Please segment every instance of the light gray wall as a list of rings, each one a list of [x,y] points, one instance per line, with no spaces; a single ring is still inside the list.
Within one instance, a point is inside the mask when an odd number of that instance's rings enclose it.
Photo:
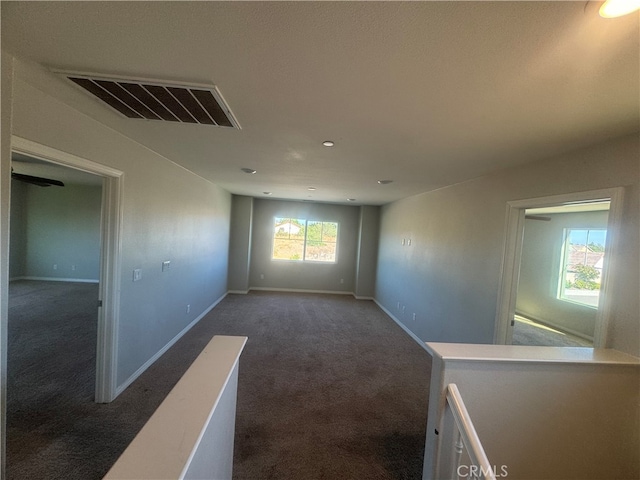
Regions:
[[[373,298],[375,294],[375,277],[376,273],[380,219],[380,207],[376,206],[360,206],[360,217],[356,279],[355,296],[359,298]]]
[[[594,333],[597,309],[566,301],[557,298],[564,241],[564,228],[607,228],[608,211],[590,212],[553,214],[544,214],[552,220],[546,221],[527,219],[525,223],[520,273],[517,296],[516,312],[532,319],[593,338]]]
[[[16,61],[13,97],[13,133],[20,137],[123,171],[123,207],[119,341],[117,357],[117,384],[122,385],[140,368],[209,307],[226,294],[231,197],[228,192],[175,164],[136,142],[86,116],[63,102],[68,86],[53,79],[49,73],[32,64]],[[136,267],[142,269],[142,280],[134,283],[131,274]],[[160,265],[167,260],[171,261],[171,268],[163,273]],[[186,304],[191,306],[190,313],[186,313]]]
[[[491,465],[497,465],[497,473],[501,473],[501,465],[507,465],[507,474],[496,478],[527,480],[602,479],[637,479],[640,472],[640,437],[637,426],[640,391],[638,387],[639,365],[617,352],[602,352],[598,360],[589,362],[582,354],[558,353],[551,347],[499,347],[488,354],[473,346],[462,346],[463,354],[445,346],[447,358],[435,356],[432,366],[428,407],[424,470],[424,479],[452,477],[446,475],[447,463],[444,458],[454,441],[452,431],[441,424],[448,384],[455,383],[459,390]],[[434,475],[438,444],[442,445],[439,477]]]
[[[12,279],[26,276],[26,251],[27,253],[26,221],[27,184],[12,179],[11,184],[10,231],[9,270],[10,279]]]
[[[359,225],[359,207],[305,202],[254,199],[254,208],[250,276],[250,287],[255,288],[272,288],[348,292],[354,292]],[[335,222],[339,223],[337,263],[271,261],[275,217],[286,217]],[[259,275],[265,275],[263,280]],[[345,283],[339,283],[342,278]]]
[[[499,279],[503,252],[507,201],[621,186],[626,187],[620,245],[615,261],[619,262],[619,274],[612,282],[612,301],[614,308],[609,334],[609,346],[636,355],[640,355],[639,266],[640,225],[639,220],[639,140],[637,135],[631,135],[560,156],[505,170],[460,184],[394,202],[382,208],[376,291],[376,300],[421,339],[427,341],[493,343]],[[396,308],[397,302],[406,305],[405,316]],[[411,238],[411,246],[401,246],[401,238]],[[416,312],[416,322],[410,315]]]
[[[22,265],[22,275],[11,274],[12,279],[17,276],[43,278],[85,280],[98,281],[100,274],[100,234],[102,187],[68,184],[63,187],[52,187],[44,188],[32,185],[25,185],[24,196],[15,196],[12,190],[12,208],[11,240],[10,253],[12,265]],[[12,189],[16,186],[24,184],[13,181]],[[17,192],[23,190],[18,186]]]
[[[231,222],[229,254],[228,290],[238,292],[247,292],[249,289],[249,274],[251,259],[251,237],[253,218],[253,198],[245,196],[232,195]]]
[[[2,49],[1,56],[0,120],[1,124],[0,133],[0,478],[5,478],[6,452],[6,401],[7,369],[7,350],[8,302],[9,264],[9,231],[11,188],[10,182],[11,164],[11,153],[10,149],[11,141],[12,105],[13,83],[13,58]]]

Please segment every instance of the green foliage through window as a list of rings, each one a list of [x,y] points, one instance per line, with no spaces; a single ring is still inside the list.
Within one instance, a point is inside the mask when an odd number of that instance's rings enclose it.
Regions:
[[[563,261],[561,279],[558,298],[593,307],[598,307],[600,285],[604,259],[606,239],[606,229],[565,229],[565,239],[563,253]]]
[[[291,218],[275,217],[274,222],[274,238],[272,254],[272,259],[279,260],[321,262],[335,263],[337,250],[338,224],[334,222],[328,222]]]

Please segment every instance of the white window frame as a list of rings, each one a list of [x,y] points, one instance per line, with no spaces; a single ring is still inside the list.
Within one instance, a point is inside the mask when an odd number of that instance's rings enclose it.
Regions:
[[[339,222],[322,220],[313,220],[291,217],[274,217],[273,226],[275,227],[277,219],[283,220],[281,219],[297,220],[304,223],[304,237],[302,241],[302,258],[298,260],[275,258],[274,253],[276,234],[275,229],[272,236],[271,260],[279,262],[311,263],[332,265],[338,263],[338,248],[339,240],[338,240],[340,232]],[[335,251],[334,260],[330,261],[325,260],[307,259],[308,227],[309,223],[322,223],[320,224],[330,223],[336,225],[336,242],[324,242],[327,243],[335,243]]]

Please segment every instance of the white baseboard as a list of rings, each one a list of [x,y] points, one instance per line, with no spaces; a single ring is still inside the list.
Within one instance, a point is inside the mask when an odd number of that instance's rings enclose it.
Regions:
[[[360,296],[353,294],[354,298],[358,300],[366,300],[375,301],[373,297],[367,296]]]
[[[115,399],[121,393],[130,385],[147,369],[184,335],[206,315],[226,297],[228,293],[225,293],[213,303],[202,313],[190,323],[160,350],[139,368],[124,382],[116,388],[116,393],[114,397]]]
[[[99,279],[86,279],[70,278],[48,277],[24,276],[19,277],[15,277],[10,279],[10,281],[23,280],[49,281],[60,282],[85,283],[99,283]]]
[[[431,354],[431,353],[427,347],[425,342],[420,339],[420,338],[401,322],[388,310],[383,306],[374,298],[373,300],[379,308],[383,311],[414,340],[424,349]]]
[[[353,295],[353,292],[341,291],[331,291],[321,290],[301,289],[282,288],[262,287],[250,287],[250,291],[273,291],[280,292],[303,293],[309,293],[328,294],[349,295]]]
[[[244,295],[249,294],[251,290],[264,291],[277,291],[299,293],[315,293],[338,294],[353,295],[355,299],[360,300],[366,300],[373,301],[375,298],[368,296],[359,296],[352,292],[334,291],[309,290],[297,289],[283,289],[279,288],[259,287],[253,287],[246,291],[240,290],[230,290],[226,293],[231,294],[237,294]]]

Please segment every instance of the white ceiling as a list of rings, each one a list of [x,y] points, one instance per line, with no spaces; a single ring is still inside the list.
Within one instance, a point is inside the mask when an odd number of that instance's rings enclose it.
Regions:
[[[598,16],[599,2],[475,2],[2,2],[2,48],[29,62],[67,70],[217,85],[242,126],[242,130],[125,119],[62,80],[52,78],[44,87],[67,103],[233,193],[258,196],[270,190],[275,198],[307,199],[344,203],[352,197],[360,204],[379,204],[460,182],[512,165],[520,164],[639,131],[639,15],[606,20]],[[256,175],[242,174],[240,167],[256,168]],[[337,143],[332,149],[320,145],[327,138]],[[391,185],[377,185],[379,179],[394,179]]]

